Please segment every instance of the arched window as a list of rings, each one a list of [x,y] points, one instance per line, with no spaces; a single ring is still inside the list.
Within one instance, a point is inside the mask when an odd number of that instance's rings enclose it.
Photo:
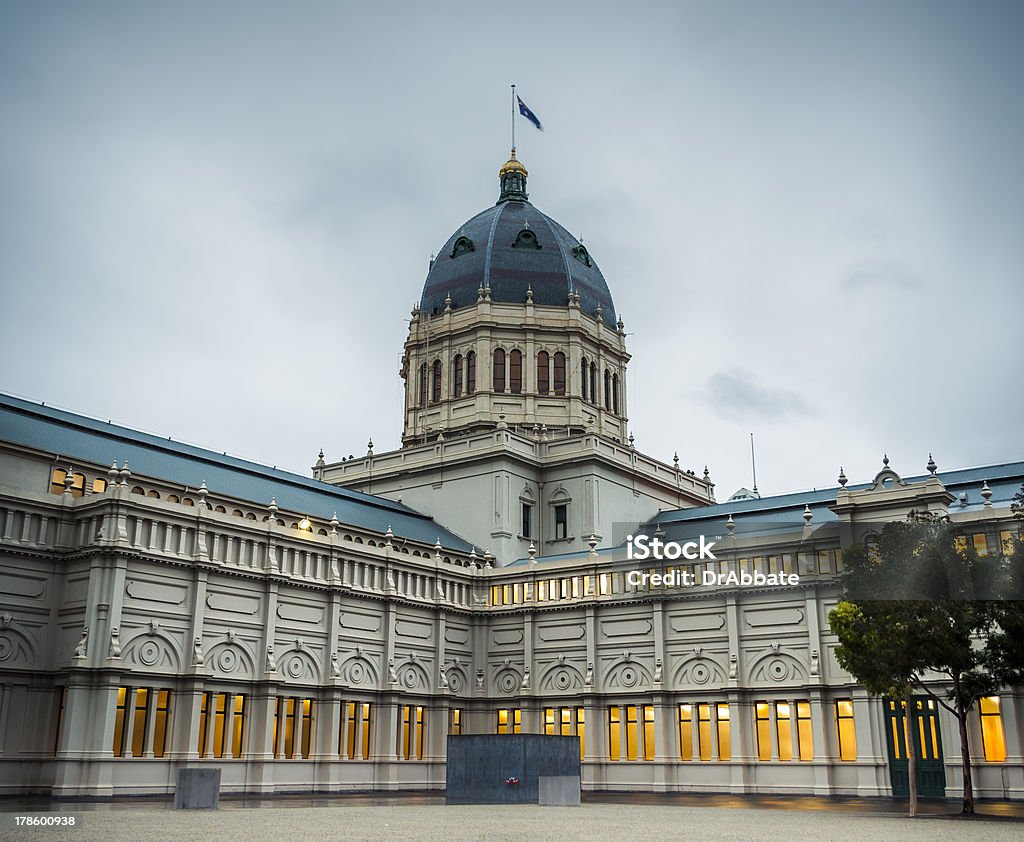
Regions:
[[[456,355],[452,364],[452,391],[453,397],[461,397],[463,388],[463,359],[462,355]]]
[[[147,497],[157,499],[160,497],[159,492],[154,489],[152,489],[147,492]]]
[[[566,358],[564,353],[560,352],[555,352],[553,360],[553,367],[554,395],[565,395],[566,391]]]
[[[550,360],[548,352],[544,351],[539,351],[537,358],[537,388],[538,394],[547,395],[550,389]]]
[[[613,410],[614,414],[619,415],[620,413],[620,401],[619,378],[617,374],[614,374],[612,378],[612,385],[613,389],[612,393],[613,401]]]
[[[505,354],[504,350],[499,348],[494,350],[493,357],[493,391],[496,393],[501,393],[505,391]]]
[[[434,361],[432,367],[431,390],[431,402],[436,403],[440,401],[441,397],[442,365],[440,359]]]
[[[597,368],[596,363],[592,362],[590,364],[590,380],[589,384],[590,402],[596,406],[599,401],[597,390]]]
[[[224,506],[222,505],[217,505],[214,509],[214,511],[218,513],[222,513],[226,514],[226,510]]]
[[[418,402],[420,406],[425,406],[427,401],[427,368],[425,363],[420,365],[419,374],[419,395]]]
[[[170,503],[180,503],[179,498],[173,494],[169,494],[166,499]]]
[[[581,361],[581,366],[580,370],[581,374],[581,397],[585,402],[588,398],[588,363],[585,357]]]
[[[476,362],[476,353],[472,350],[467,353],[466,360],[466,394],[471,395],[475,393]]]
[[[608,411],[612,409],[611,390],[611,376],[609,370],[605,368],[604,373],[604,399],[605,407]]]
[[[514,394],[518,394],[522,392],[522,352],[518,350],[512,350],[509,355],[509,364],[510,374],[509,378],[510,384],[510,392]]]
[[[140,486],[136,486],[131,489],[131,493],[137,495],[141,496],[145,496],[145,490]]]

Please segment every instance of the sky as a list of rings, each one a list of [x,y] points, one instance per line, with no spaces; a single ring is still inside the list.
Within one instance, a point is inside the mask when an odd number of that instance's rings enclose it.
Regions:
[[[752,481],[749,434],[755,433],[758,489],[765,495],[834,485],[841,465],[852,483],[871,480],[886,452],[898,473],[922,474],[930,452],[942,470],[1024,459],[1021,319],[1024,276],[1024,6],[1018,2],[754,2],[426,4],[186,2],[0,3],[0,391],[308,475],[321,447],[329,460],[399,447],[402,417],[401,350],[431,256],[463,222],[497,200],[497,170],[509,154],[510,83],[545,125],[542,134],[520,118],[516,135],[533,203],[584,240],[606,278],[628,334],[630,426],[639,450],[701,473],[708,465],[720,501]]]

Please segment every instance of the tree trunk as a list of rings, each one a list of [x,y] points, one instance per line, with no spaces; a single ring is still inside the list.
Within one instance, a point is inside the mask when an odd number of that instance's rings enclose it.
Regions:
[[[974,806],[971,761],[968,739],[967,716],[962,696],[959,675],[953,674],[956,714],[958,719],[961,753],[963,785],[963,798],[962,815],[974,815]]]
[[[914,723],[912,691],[908,691],[905,701],[905,720],[906,746],[908,769],[909,803],[909,817],[916,817],[917,813],[918,800],[916,774],[917,758]]]

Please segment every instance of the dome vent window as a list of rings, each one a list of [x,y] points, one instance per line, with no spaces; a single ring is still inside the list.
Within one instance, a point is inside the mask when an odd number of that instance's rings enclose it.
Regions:
[[[528,228],[523,228],[517,235],[512,247],[515,248],[532,248],[538,250],[542,248],[537,239],[535,232]]]
[[[475,245],[472,239],[465,236],[460,236],[455,242],[450,257],[453,259],[469,252],[475,251]]]
[[[574,258],[588,267],[593,266],[588,252],[582,244],[572,247],[572,254]]]

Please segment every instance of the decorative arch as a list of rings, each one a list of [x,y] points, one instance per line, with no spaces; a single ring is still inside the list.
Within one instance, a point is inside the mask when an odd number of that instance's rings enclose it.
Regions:
[[[522,675],[519,670],[509,664],[504,664],[497,669],[494,678],[494,685],[498,692],[508,695],[511,695],[518,692],[521,687],[522,681]]]
[[[37,642],[31,632],[20,623],[14,620],[11,614],[4,612],[0,617],[0,664],[6,667],[25,666],[33,666],[36,660]]]
[[[467,694],[469,687],[468,677],[464,668],[458,665],[447,666],[446,675],[450,692],[457,695]]]
[[[808,680],[808,667],[791,654],[783,651],[777,644],[773,644],[768,650],[757,655],[751,662],[749,668],[749,675],[752,682],[768,684],[774,683],[793,682],[802,683]]]
[[[361,687],[374,688],[378,686],[379,678],[379,672],[372,660],[357,650],[356,654],[349,657],[342,664],[339,671],[344,682],[353,687]]]
[[[420,662],[410,657],[406,662],[397,667],[396,671],[399,683],[404,689],[429,691],[431,688],[427,672]]]
[[[450,258],[454,259],[470,252],[475,251],[475,245],[473,240],[464,235],[457,238],[453,246]]]
[[[238,678],[255,678],[257,673],[255,655],[247,645],[230,632],[224,640],[211,647],[205,658],[205,664],[215,672]]]
[[[614,663],[607,668],[605,678],[605,687],[612,688],[635,689],[649,686],[653,683],[650,672],[640,663],[627,656]]]
[[[277,661],[279,674],[290,680],[305,682],[317,682],[321,680],[320,671],[320,663],[307,646],[300,641],[296,641],[277,657]]]
[[[584,686],[584,678],[577,667],[570,664],[559,661],[551,665],[541,676],[540,685],[541,690],[560,692],[569,692],[577,690]]]
[[[699,651],[682,657],[678,663],[673,674],[673,687],[680,688],[691,688],[711,686],[724,686],[726,679],[726,671],[718,659]]]
[[[182,652],[179,643],[171,634],[154,622],[148,627],[137,631],[124,645],[122,657],[124,662],[139,669],[150,669],[178,673],[184,670]]]

